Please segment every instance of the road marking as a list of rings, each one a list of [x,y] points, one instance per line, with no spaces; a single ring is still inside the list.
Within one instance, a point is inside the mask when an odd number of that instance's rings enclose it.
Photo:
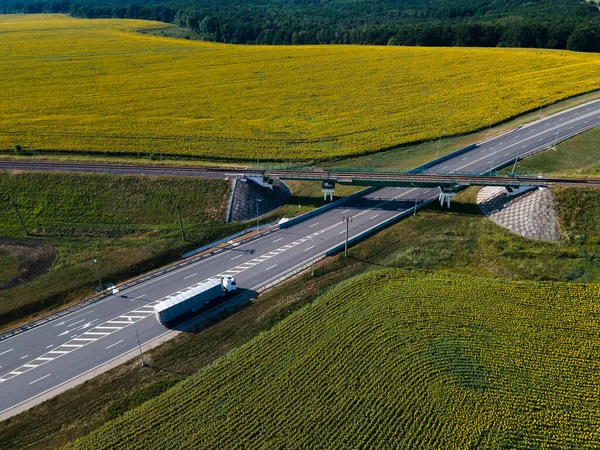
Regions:
[[[484,149],[479,152],[481,153],[486,152],[487,149]]]
[[[28,357],[28,355],[25,355],[20,358],[20,359],[24,359]]]
[[[187,279],[193,277],[197,275],[197,273],[193,273],[195,274],[192,274],[188,276],[184,277],[184,279]]]
[[[243,254],[240,254],[236,256],[230,259],[233,260],[243,256]]]
[[[304,250],[305,252],[310,250],[314,248],[316,246],[312,245],[314,246],[309,247]]]
[[[314,224],[309,226],[309,227],[313,227],[319,224],[319,222],[318,222]]]
[[[280,238],[279,238],[273,241],[273,243],[277,242],[283,239],[283,237],[282,237]]]
[[[129,324],[131,323],[130,320],[124,321],[111,320],[111,321],[104,322],[107,324],[121,324],[119,325],[125,324]],[[150,312],[149,312],[146,314],[150,314]]]
[[[503,156],[509,156],[510,154],[511,153],[507,153]]]
[[[2,355],[9,352],[14,350],[14,348],[12,348],[10,349],[5,351],[1,353],[0,354],[1,355]]]
[[[52,375],[50,374],[48,374],[44,376],[33,381],[29,383],[30,385],[42,380]]]
[[[70,351],[56,350],[54,350],[47,353],[53,353],[64,354],[72,352],[69,350]]]
[[[125,315],[121,317],[123,317],[127,318],[131,320],[138,320],[143,319],[147,317],[147,315],[143,316],[133,316]]]
[[[71,340],[79,341],[77,340],[86,341],[95,341],[98,339],[96,338],[75,338]]]
[[[532,135],[512,144],[508,145],[504,150],[518,145],[530,140],[538,137],[543,134],[546,134],[553,129],[547,129],[549,130],[544,130],[534,135]],[[579,116],[576,118],[566,122],[563,124],[558,124],[554,129],[561,128],[585,118],[591,117],[598,112],[593,112],[582,116]],[[472,165],[482,161],[489,156],[486,156],[481,158],[471,161],[453,170],[454,173],[465,168]],[[553,124],[547,124],[548,127]],[[491,161],[487,161],[486,164],[490,162]]]
[[[125,340],[121,340],[117,342],[106,347],[106,349],[108,349],[117,345],[120,343],[121,343]]]
[[[98,326],[94,328],[97,329],[116,329],[118,330],[124,327],[122,326]]]
[[[110,332],[86,332],[85,335],[100,335],[104,336],[110,334]]]
[[[49,345],[45,348],[49,348],[53,347],[53,344]]]
[[[444,166],[440,169],[443,170],[449,166],[447,165],[445,166]]]
[[[33,368],[38,367],[38,365],[30,364],[24,364],[23,367],[28,367]]]
[[[49,361],[56,359],[56,358],[43,357],[39,357],[37,358],[36,359],[36,360]]]
[[[368,220],[371,220],[379,216],[379,214],[377,214],[373,216]]]
[[[469,156],[462,158],[463,161],[469,158]]]
[[[67,323],[78,318],[91,313],[95,311],[93,310],[89,310],[91,311],[86,312],[75,317],[65,321],[65,323]]]
[[[523,149],[527,148],[527,145],[526,145],[521,148]]]
[[[85,345],[86,344],[62,344],[61,347],[73,347],[78,348]]]
[[[586,124],[590,121],[584,121],[583,124]]]
[[[344,230],[339,233],[340,234],[344,234],[347,232]]]
[[[144,295],[141,295],[130,300],[130,302],[141,298],[145,297],[146,294],[142,294]]]
[[[351,210],[349,209],[347,209],[341,212],[341,214],[343,214]],[[397,189],[399,189],[398,187]]]
[[[267,271],[277,266],[277,264],[276,264],[272,266],[271,266],[264,270]]]
[[[541,138],[537,140],[539,141],[537,142],[542,142],[543,140],[543,138]]]
[[[74,325],[85,321],[85,319],[82,319],[76,322],[72,323],[66,327],[68,327],[73,326]]]

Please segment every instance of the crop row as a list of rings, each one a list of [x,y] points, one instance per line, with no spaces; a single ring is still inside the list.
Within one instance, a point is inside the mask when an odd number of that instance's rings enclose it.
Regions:
[[[72,448],[142,448],[149,446],[176,448],[393,448],[464,448],[478,444],[485,448],[595,448],[600,445],[598,407],[600,372],[596,356],[600,345],[597,329],[599,285],[493,281],[477,278],[440,275],[408,275],[400,271],[388,270],[368,274],[347,282],[246,345],[234,351],[160,397],[123,416],[73,444]]]

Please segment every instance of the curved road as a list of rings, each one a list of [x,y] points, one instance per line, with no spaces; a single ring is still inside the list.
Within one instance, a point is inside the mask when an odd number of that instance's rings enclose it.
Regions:
[[[152,313],[152,306],[163,297],[216,275],[234,275],[241,289],[253,289],[269,280],[275,279],[302,263],[306,262],[343,242],[345,231],[342,216],[352,216],[349,233],[354,235],[374,227],[387,220],[401,215],[415,206],[435,199],[440,191],[436,188],[387,188],[380,189],[292,226],[126,290],[65,316],[0,342],[0,418],[4,419],[33,404],[39,398],[56,392],[56,388],[78,378],[137,348],[135,325],[143,344],[170,333],[157,322]],[[469,151],[430,167],[427,171],[448,173],[473,172],[484,173],[492,169],[512,162],[517,157],[551,146],[556,139],[560,140],[600,124],[600,100],[559,113],[490,140]]]

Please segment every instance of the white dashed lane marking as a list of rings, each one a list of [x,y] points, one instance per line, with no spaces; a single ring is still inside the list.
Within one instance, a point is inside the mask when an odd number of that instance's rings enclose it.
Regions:
[[[46,378],[51,376],[51,374],[48,374],[44,376],[33,381],[29,383],[30,385],[38,382],[39,381],[40,381]]]
[[[110,348],[115,346],[123,342],[125,340],[121,340],[117,342],[106,347],[106,349],[110,349]]]

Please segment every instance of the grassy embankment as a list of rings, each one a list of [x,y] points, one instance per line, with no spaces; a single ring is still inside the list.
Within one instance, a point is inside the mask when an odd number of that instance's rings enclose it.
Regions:
[[[4,324],[90,294],[97,283],[96,268],[103,282],[122,280],[179,258],[184,249],[194,248],[239,230],[243,224],[223,224],[230,183],[223,180],[100,175],[52,174],[31,173],[27,174],[10,174],[0,172],[0,228],[4,239],[0,244],[0,282],[27,276],[27,271],[41,271],[45,273],[30,280],[0,291],[0,323]],[[31,236],[27,242],[33,249],[23,250],[18,239],[24,236],[15,211],[11,206],[12,200],[16,201]],[[182,218],[185,225],[187,242],[181,241],[175,205],[181,204]],[[47,256],[46,267],[37,267],[39,261],[55,249],[59,254]],[[27,252],[40,251],[37,260],[25,260]]]
[[[376,151],[404,144],[466,133],[538,108],[592,89],[600,63],[599,55],[556,51],[513,49],[423,48],[356,46],[237,46],[173,39],[134,33],[137,28],[165,26],[154,22],[76,19],[58,15],[9,16],[0,16],[0,53],[7,56],[0,63],[0,131],[0,148],[10,152],[16,143],[39,153],[50,150],[123,154],[178,154],[217,159],[321,160]]]
[[[599,285],[499,281],[467,276],[409,273],[392,268],[369,273],[345,282],[263,334],[171,389],[168,393],[119,418],[67,448],[82,449],[167,447],[172,448],[307,447],[348,448],[366,447],[387,448],[597,448],[600,444],[597,398],[600,394],[600,372],[595,356],[600,346],[597,324]]]
[[[318,266],[315,279],[305,274],[263,295],[251,306],[199,333],[182,335],[148,353],[152,369],[142,370],[136,362],[125,364],[7,421],[0,423],[0,446],[4,448],[53,448],[93,430],[106,421],[154,396],[159,392],[208,365],[234,348],[240,346],[347,278],[384,267],[407,269],[441,270],[464,275],[478,274],[491,277],[504,277],[516,280],[544,280],[600,282],[600,271],[597,264],[600,251],[600,210],[600,195],[590,198],[568,195],[559,198],[566,210],[572,210],[578,201],[581,211],[578,221],[562,220],[563,231],[573,236],[586,234],[586,241],[574,240],[559,243],[533,242],[514,235],[490,222],[481,216],[473,203],[476,191],[472,189],[458,195],[450,213],[435,207],[427,208],[417,215],[387,229],[351,249],[351,258],[335,257]]]

